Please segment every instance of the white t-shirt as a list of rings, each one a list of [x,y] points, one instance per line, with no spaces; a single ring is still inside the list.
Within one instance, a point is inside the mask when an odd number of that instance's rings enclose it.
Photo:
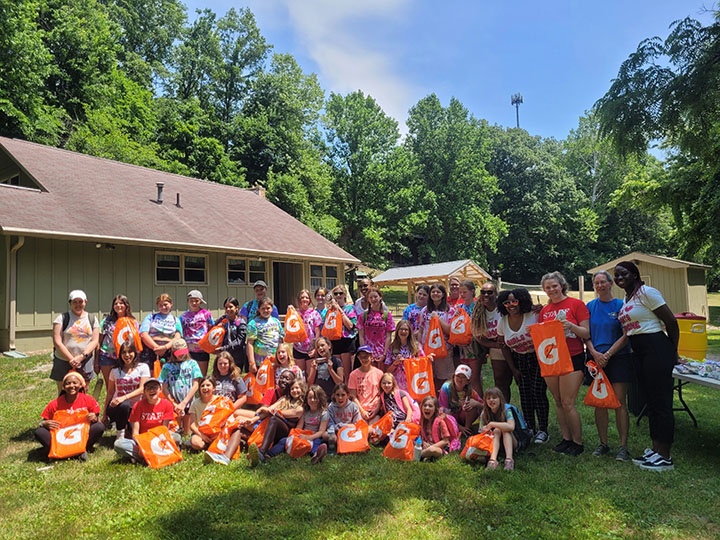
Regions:
[[[134,391],[140,387],[141,378],[150,378],[149,366],[141,361],[129,374],[118,368],[113,368],[110,374],[109,379],[115,382],[115,392],[113,398],[122,397]],[[134,403],[140,400],[142,396],[141,394],[130,400],[130,403]]]
[[[516,353],[525,354],[533,352],[534,348],[532,338],[529,332],[529,326],[538,323],[538,314],[531,312],[523,314],[523,320],[520,328],[516,331],[510,327],[508,317],[502,317],[499,322],[497,328],[497,335],[504,337],[505,344]]]
[[[72,355],[75,356],[83,354],[87,345],[91,340],[94,329],[99,326],[97,317],[86,312],[79,318],[74,312],[69,311],[69,319],[68,324],[65,330],[62,334],[62,341]],[[60,313],[52,323],[60,325],[62,331],[63,315]],[[58,357],[63,358],[58,352]]]
[[[652,312],[666,303],[660,292],[655,288],[643,285],[640,288],[633,297],[625,301],[619,313],[618,318],[628,336],[635,335],[656,333],[663,331],[663,322]]]

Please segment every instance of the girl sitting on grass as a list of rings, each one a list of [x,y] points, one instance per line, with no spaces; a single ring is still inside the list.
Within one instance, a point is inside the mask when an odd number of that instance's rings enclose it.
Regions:
[[[495,470],[498,465],[497,457],[502,444],[505,455],[504,469],[510,471],[514,470],[513,452],[518,448],[518,440],[514,434],[516,427],[516,419],[514,418],[513,407],[506,403],[502,391],[495,386],[485,391],[483,410],[481,415],[482,431],[493,433],[493,448],[486,466],[487,470]]]
[[[303,435],[304,438],[312,443],[311,454],[312,456],[311,463],[316,464],[322,461],[327,452],[327,444],[323,443],[323,438],[326,437],[329,420],[329,414],[327,408],[327,396],[323,389],[318,385],[312,385],[308,389],[305,395],[303,415],[298,422],[297,428],[312,431],[312,435]]]
[[[213,442],[213,438],[200,431],[199,424],[203,413],[208,404],[213,400],[216,383],[212,377],[205,377],[200,381],[199,397],[195,398],[190,408],[190,431],[192,434],[190,440],[191,449],[198,451],[204,450]]]
[[[420,435],[422,442],[422,446],[421,459],[430,459],[439,458],[446,454],[451,437],[450,432],[442,416],[437,398],[433,396],[428,396],[423,399],[420,407],[421,411]]]

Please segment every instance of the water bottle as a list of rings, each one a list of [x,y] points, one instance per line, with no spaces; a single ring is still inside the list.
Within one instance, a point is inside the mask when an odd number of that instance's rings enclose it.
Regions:
[[[418,436],[415,440],[413,451],[413,460],[416,461],[420,461],[421,457],[422,449],[422,440],[420,436]]]

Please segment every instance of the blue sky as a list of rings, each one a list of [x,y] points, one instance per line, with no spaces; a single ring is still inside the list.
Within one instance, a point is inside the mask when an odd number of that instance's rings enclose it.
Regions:
[[[643,39],[657,35],[666,38],[671,22],[689,16],[708,24],[712,19],[712,0],[643,0],[567,1],[448,0],[444,2],[423,0],[248,0],[238,4],[227,0],[186,1],[190,17],[197,7],[206,7],[223,16],[231,7],[250,8],[265,39],[279,52],[292,54],[306,73],[316,73],[324,91],[345,94],[359,89],[374,97],[387,114],[397,119],[403,132],[408,109],[428,94],[436,93],[445,106],[454,95],[474,116],[504,126],[515,126],[515,110],[510,103],[511,94],[521,93],[525,102],[520,107],[520,126],[532,134],[561,139],[577,126],[579,117],[606,92],[619,67]]]

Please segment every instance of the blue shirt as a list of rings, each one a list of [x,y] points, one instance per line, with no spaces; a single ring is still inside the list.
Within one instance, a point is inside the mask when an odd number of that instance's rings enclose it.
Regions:
[[[618,315],[623,305],[623,301],[614,297],[610,302],[603,302],[599,299],[595,299],[586,304],[590,315],[590,331],[592,343],[594,347],[598,352],[603,353],[607,352],[610,348],[623,334],[621,325],[618,319]],[[630,353],[630,346],[629,343],[621,350],[614,354],[623,354]]]

